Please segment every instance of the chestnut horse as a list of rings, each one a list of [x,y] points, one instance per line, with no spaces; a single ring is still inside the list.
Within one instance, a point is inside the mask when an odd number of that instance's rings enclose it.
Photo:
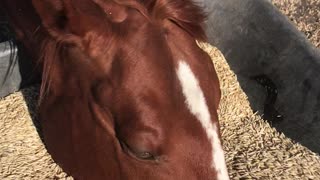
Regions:
[[[206,40],[202,27],[204,16],[200,8],[190,0],[1,0],[0,4],[16,34],[17,39],[22,42],[42,74],[41,98],[39,113],[46,148],[53,158],[65,171],[76,179],[103,179],[118,180],[122,179],[143,180],[207,180],[215,179],[222,180],[229,179],[220,139],[217,112],[220,96],[219,82],[210,57],[197,46],[195,39]]]

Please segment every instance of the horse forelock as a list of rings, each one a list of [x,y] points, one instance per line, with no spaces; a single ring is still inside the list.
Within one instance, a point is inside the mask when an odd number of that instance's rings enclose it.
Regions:
[[[196,39],[201,40],[206,40],[206,36],[203,28],[204,22],[206,18],[206,15],[202,9],[194,2],[190,0],[108,0],[118,4],[124,6],[135,9],[145,16],[148,20],[153,21],[161,21],[166,19],[171,21],[175,23],[187,32]],[[93,0],[96,1],[100,0]]]
[[[198,6],[193,2],[189,0],[183,1],[185,0],[140,0],[140,3],[146,8],[148,13],[151,18],[158,20],[162,20],[166,19],[171,21],[175,23],[187,32],[196,39],[201,40],[206,40],[206,36],[203,27],[204,22],[206,18],[204,11]]]

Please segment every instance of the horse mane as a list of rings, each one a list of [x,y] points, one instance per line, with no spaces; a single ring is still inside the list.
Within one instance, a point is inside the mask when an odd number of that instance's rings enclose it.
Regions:
[[[200,7],[195,4],[190,0],[109,0],[121,5],[126,6],[137,10],[143,15],[151,21],[154,20],[162,20],[167,19],[171,21],[187,32],[195,39],[202,41],[206,41],[206,36],[203,27],[204,22],[206,17]],[[70,42],[70,39],[56,38],[50,36],[43,40],[41,52],[43,52],[40,57],[41,60],[38,63],[42,64],[43,70],[42,79],[42,83],[40,91],[40,102],[49,88],[52,80],[52,76],[51,78],[50,75],[52,71],[57,71],[53,65],[55,63],[60,63],[55,61],[66,53],[64,51],[66,45],[71,45],[65,42]],[[45,27],[44,27],[43,31],[51,31]]]
[[[206,16],[200,7],[190,0],[140,0],[144,5],[147,9],[151,17],[162,20],[164,19],[168,19],[176,24],[190,34],[194,38],[201,41],[205,41],[207,39],[203,28]]]
[[[139,0],[135,1],[129,0],[112,0],[115,2],[122,5],[137,9],[139,11],[148,18],[158,20],[168,19],[176,24],[189,33],[193,37],[198,40],[204,41],[207,39],[203,28],[206,17],[205,13],[204,13],[200,7],[190,0]]]

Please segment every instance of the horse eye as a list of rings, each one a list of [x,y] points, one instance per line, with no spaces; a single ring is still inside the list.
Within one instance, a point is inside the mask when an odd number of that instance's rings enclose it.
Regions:
[[[138,153],[136,154],[138,158],[145,160],[154,160],[155,159],[153,155],[149,152],[140,152],[142,153]]]
[[[136,158],[143,160],[156,160],[155,156],[150,152],[145,151],[139,152],[137,150],[133,150],[133,148],[129,148],[131,147],[126,143],[121,141],[120,143],[123,150],[129,154],[130,155],[135,157]]]

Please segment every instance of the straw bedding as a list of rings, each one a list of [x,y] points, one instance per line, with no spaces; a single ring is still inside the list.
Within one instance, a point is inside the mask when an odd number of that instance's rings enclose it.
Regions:
[[[246,96],[241,89],[235,75],[230,69],[221,53],[215,48],[207,44],[199,44],[203,49],[209,53],[212,58],[220,80],[222,92],[222,98],[219,110],[220,119],[222,131],[222,135],[228,168],[231,179],[320,179],[320,157],[299,144],[296,144],[282,134],[280,134],[251,110]],[[65,174],[53,161],[45,149],[37,131],[37,120],[32,121],[31,117],[35,115],[36,100],[38,95],[36,86],[16,93],[0,100],[0,179],[73,179]],[[316,1],[306,1],[300,0],[293,1],[275,0],[274,2],[284,13],[288,13],[289,17],[293,18],[300,30],[308,30],[302,26],[308,27],[308,22],[301,23],[300,21],[304,18],[303,14],[294,13],[302,9],[309,13],[316,11],[320,3],[316,7],[308,6]],[[313,35],[319,33],[319,25],[314,31],[310,31],[312,35],[308,36],[315,45],[319,45],[319,35]],[[318,18],[317,22],[319,22],[319,9],[314,18]]]
[[[275,6],[277,6],[282,12],[288,16],[290,20],[296,24],[298,29],[303,32],[306,36],[316,47],[320,48],[320,1],[318,0],[272,0]]]

